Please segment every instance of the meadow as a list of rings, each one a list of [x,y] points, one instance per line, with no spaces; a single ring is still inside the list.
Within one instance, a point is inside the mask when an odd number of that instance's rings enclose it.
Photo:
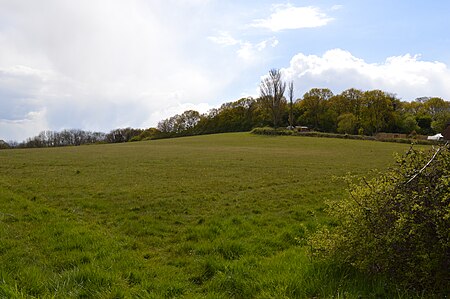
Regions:
[[[386,170],[394,161],[394,152],[403,153],[410,145],[357,140],[283,136],[258,136],[247,133],[232,133],[129,143],[56,148],[9,150],[0,151],[0,298],[298,298],[379,298],[408,296],[403,291],[394,289],[382,278],[365,276],[352,270],[313,260],[308,254],[307,236],[321,225],[333,226],[336,222],[325,213],[325,200],[337,200],[347,195],[346,186],[340,178],[347,174],[370,176],[373,169]]]

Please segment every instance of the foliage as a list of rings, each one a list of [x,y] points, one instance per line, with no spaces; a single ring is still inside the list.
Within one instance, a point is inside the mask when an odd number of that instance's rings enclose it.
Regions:
[[[143,130],[139,135],[135,136],[128,141],[138,141],[149,140],[159,138],[157,137],[161,135],[161,133],[162,132],[155,128],[150,128]]]
[[[395,114],[396,105],[398,100],[394,96],[380,90],[372,90],[363,92],[361,112],[361,123],[366,133],[372,134],[385,131],[389,131],[396,126],[395,121],[396,121]]]
[[[278,136],[287,135],[309,137],[334,138],[343,139],[366,140],[375,140],[383,142],[402,143],[409,144],[413,143],[423,145],[435,145],[443,142],[435,141],[415,139],[401,138],[388,138],[381,136],[372,136],[360,135],[344,134],[328,133],[313,131],[303,132],[299,132],[294,130],[280,129],[276,129],[269,127],[264,127],[260,128],[254,128],[251,132],[252,134],[263,135],[273,135],[271,136],[280,135]]]
[[[339,224],[335,229],[324,229],[313,236],[310,240],[314,255],[329,257],[340,263],[349,264],[368,273],[387,275],[394,283],[408,286],[417,290],[448,293],[450,289],[450,281],[448,275],[450,263],[450,152],[447,144],[428,151],[422,151],[411,148],[405,155],[398,157],[396,167],[384,174],[380,174],[369,180],[364,179],[358,184],[353,183],[348,179],[350,186],[350,196],[343,200],[330,202],[330,214],[338,220]]]
[[[450,108],[449,110],[440,112],[436,114],[435,119],[431,124],[432,129],[436,132],[442,132],[446,128],[450,121]]]
[[[143,131],[144,130],[138,129],[134,129],[129,127],[127,128],[121,128],[113,130],[105,136],[105,141],[109,143],[121,143],[130,141],[134,138],[140,135]]]
[[[340,133],[351,134],[355,134],[357,125],[357,117],[352,113],[343,113],[345,114],[341,114],[338,118],[338,126],[337,131]]]
[[[99,143],[115,143],[207,134],[231,132],[247,132],[257,127],[272,126],[279,128],[291,127],[295,124],[302,126],[307,126],[315,130],[328,133],[371,135],[382,132],[411,134],[413,132],[420,134],[429,135],[441,132],[450,120],[450,103],[440,98],[419,98],[411,102],[402,102],[393,95],[380,90],[363,91],[352,88],[334,96],[330,89],[322,88],[314,88],[310,90],[294,102],[292,81],[288,87],[289,106],[283,94],[287,85],[282,80],[280,70],[271,70],[268,75],[261,83],[261,97],[256,99],[249,97],[226,103],[203,114],[193,110],[189,110],[160,121],[157,128],[142,129],[124,128],[114,129],[107,134],[99,132],[92,132],[72,129],[59,132],[47,131],[42,132],[37,136],[29,138],[24,143],[8,142],[7,146],[3,143],[2,148],[13,147],[51,147]]]
[[[10,145],[6,142],[4,140],[0,140],[0,149],[9,149],[10,147]]]
[[[329,111],[328,109],[329,105],[329,101],[333,94],[330,89],[325,89],[313,88],[303,96],[303,100],[300,102],[300,106],[303,112],[303,113],[299,120],[302,123],[316,130],[321,130],[330,131]]]
[[[53,131],[44,131],[40,132],[36,137],[29,138],[24,142],[17,145],[14,147],[23,147],[27,148],[48,147],[75,146],[86,144],[91,144],[105,141],[106,137],[104,133],[99,132],[95,132],[85,131],[77,129],[72,129],[68,130],[63,130],[59,132]]]
[[[403,132],[409,133],[420,130],[420,128],[416,119],[413,115],[405,115],[402,125]]]
[[[275,129],[271,127],[263,127],[261,128],[254,128],[251,132],[252,134],[263,135],[293,135],[296,133],[292,130],[282,129]]]
[[[232,132],[238,132],[249,131],[256,126],[269,123],[271,121],[265,119],[263,108],[259,104],[255,99],[250,97],[248,98],[242,98],[237,101],[222,104],[220,108],[210,110],[208,114],[202,116],[200,121],[195,129],[195,133],[202,134]]]
[[[199,112],[192,110],[187,110],[180,115],[176,115],[165,120],[160,121],[158,124],[158,130],[164,133],[182,133],[193,129],[197,124],[200,120],[200,116]]]

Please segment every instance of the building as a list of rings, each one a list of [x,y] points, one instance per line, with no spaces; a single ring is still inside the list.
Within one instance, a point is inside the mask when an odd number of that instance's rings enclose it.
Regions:
[[[437,134],[432,136],[428,136],[427,139],[427,140],[438,141],[443,139],[443,135],[440,133]]]

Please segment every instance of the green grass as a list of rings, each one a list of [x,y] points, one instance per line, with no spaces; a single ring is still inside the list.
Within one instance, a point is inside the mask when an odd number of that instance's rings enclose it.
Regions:
[[[331,225],[335,224],[324,212],[324,200],[341,198],[346,195],[343,182],[332,178],[350,173],[363,176],[373,169],[386,169],[393,161],[393,152],[404,152],[409,145],[381,143],[366,141],[301,137],[270,137],[236,133],[132,143],[61,148],[12,150],[0,151],[0,298],[130,298],[358,298],[403,297],[406,293],[388,287],[382,279],[366,277],[352,270],[313,261],[308,257],[305,239],[319,224]]]

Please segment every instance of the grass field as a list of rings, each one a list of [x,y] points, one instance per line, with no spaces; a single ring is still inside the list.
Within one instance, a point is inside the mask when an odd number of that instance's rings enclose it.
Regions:
[[[237,133],[120,144],[40,149],[6,150],[0,152],[0,297],[77,298],[305,298],[358,298],[401,297],[402,293],[386,286],[383,280],[366,277],[352,271],[309,260],[305,237],[319,225],[334,225],[324,212],[324,201],[345,197],[345,184],[332,178],[349,172],[358,175],[368,174],[372,169],[384,170],[394,161],[392,153],[405,151],[409,145],[338,139],[299,137],[268,137]]]

